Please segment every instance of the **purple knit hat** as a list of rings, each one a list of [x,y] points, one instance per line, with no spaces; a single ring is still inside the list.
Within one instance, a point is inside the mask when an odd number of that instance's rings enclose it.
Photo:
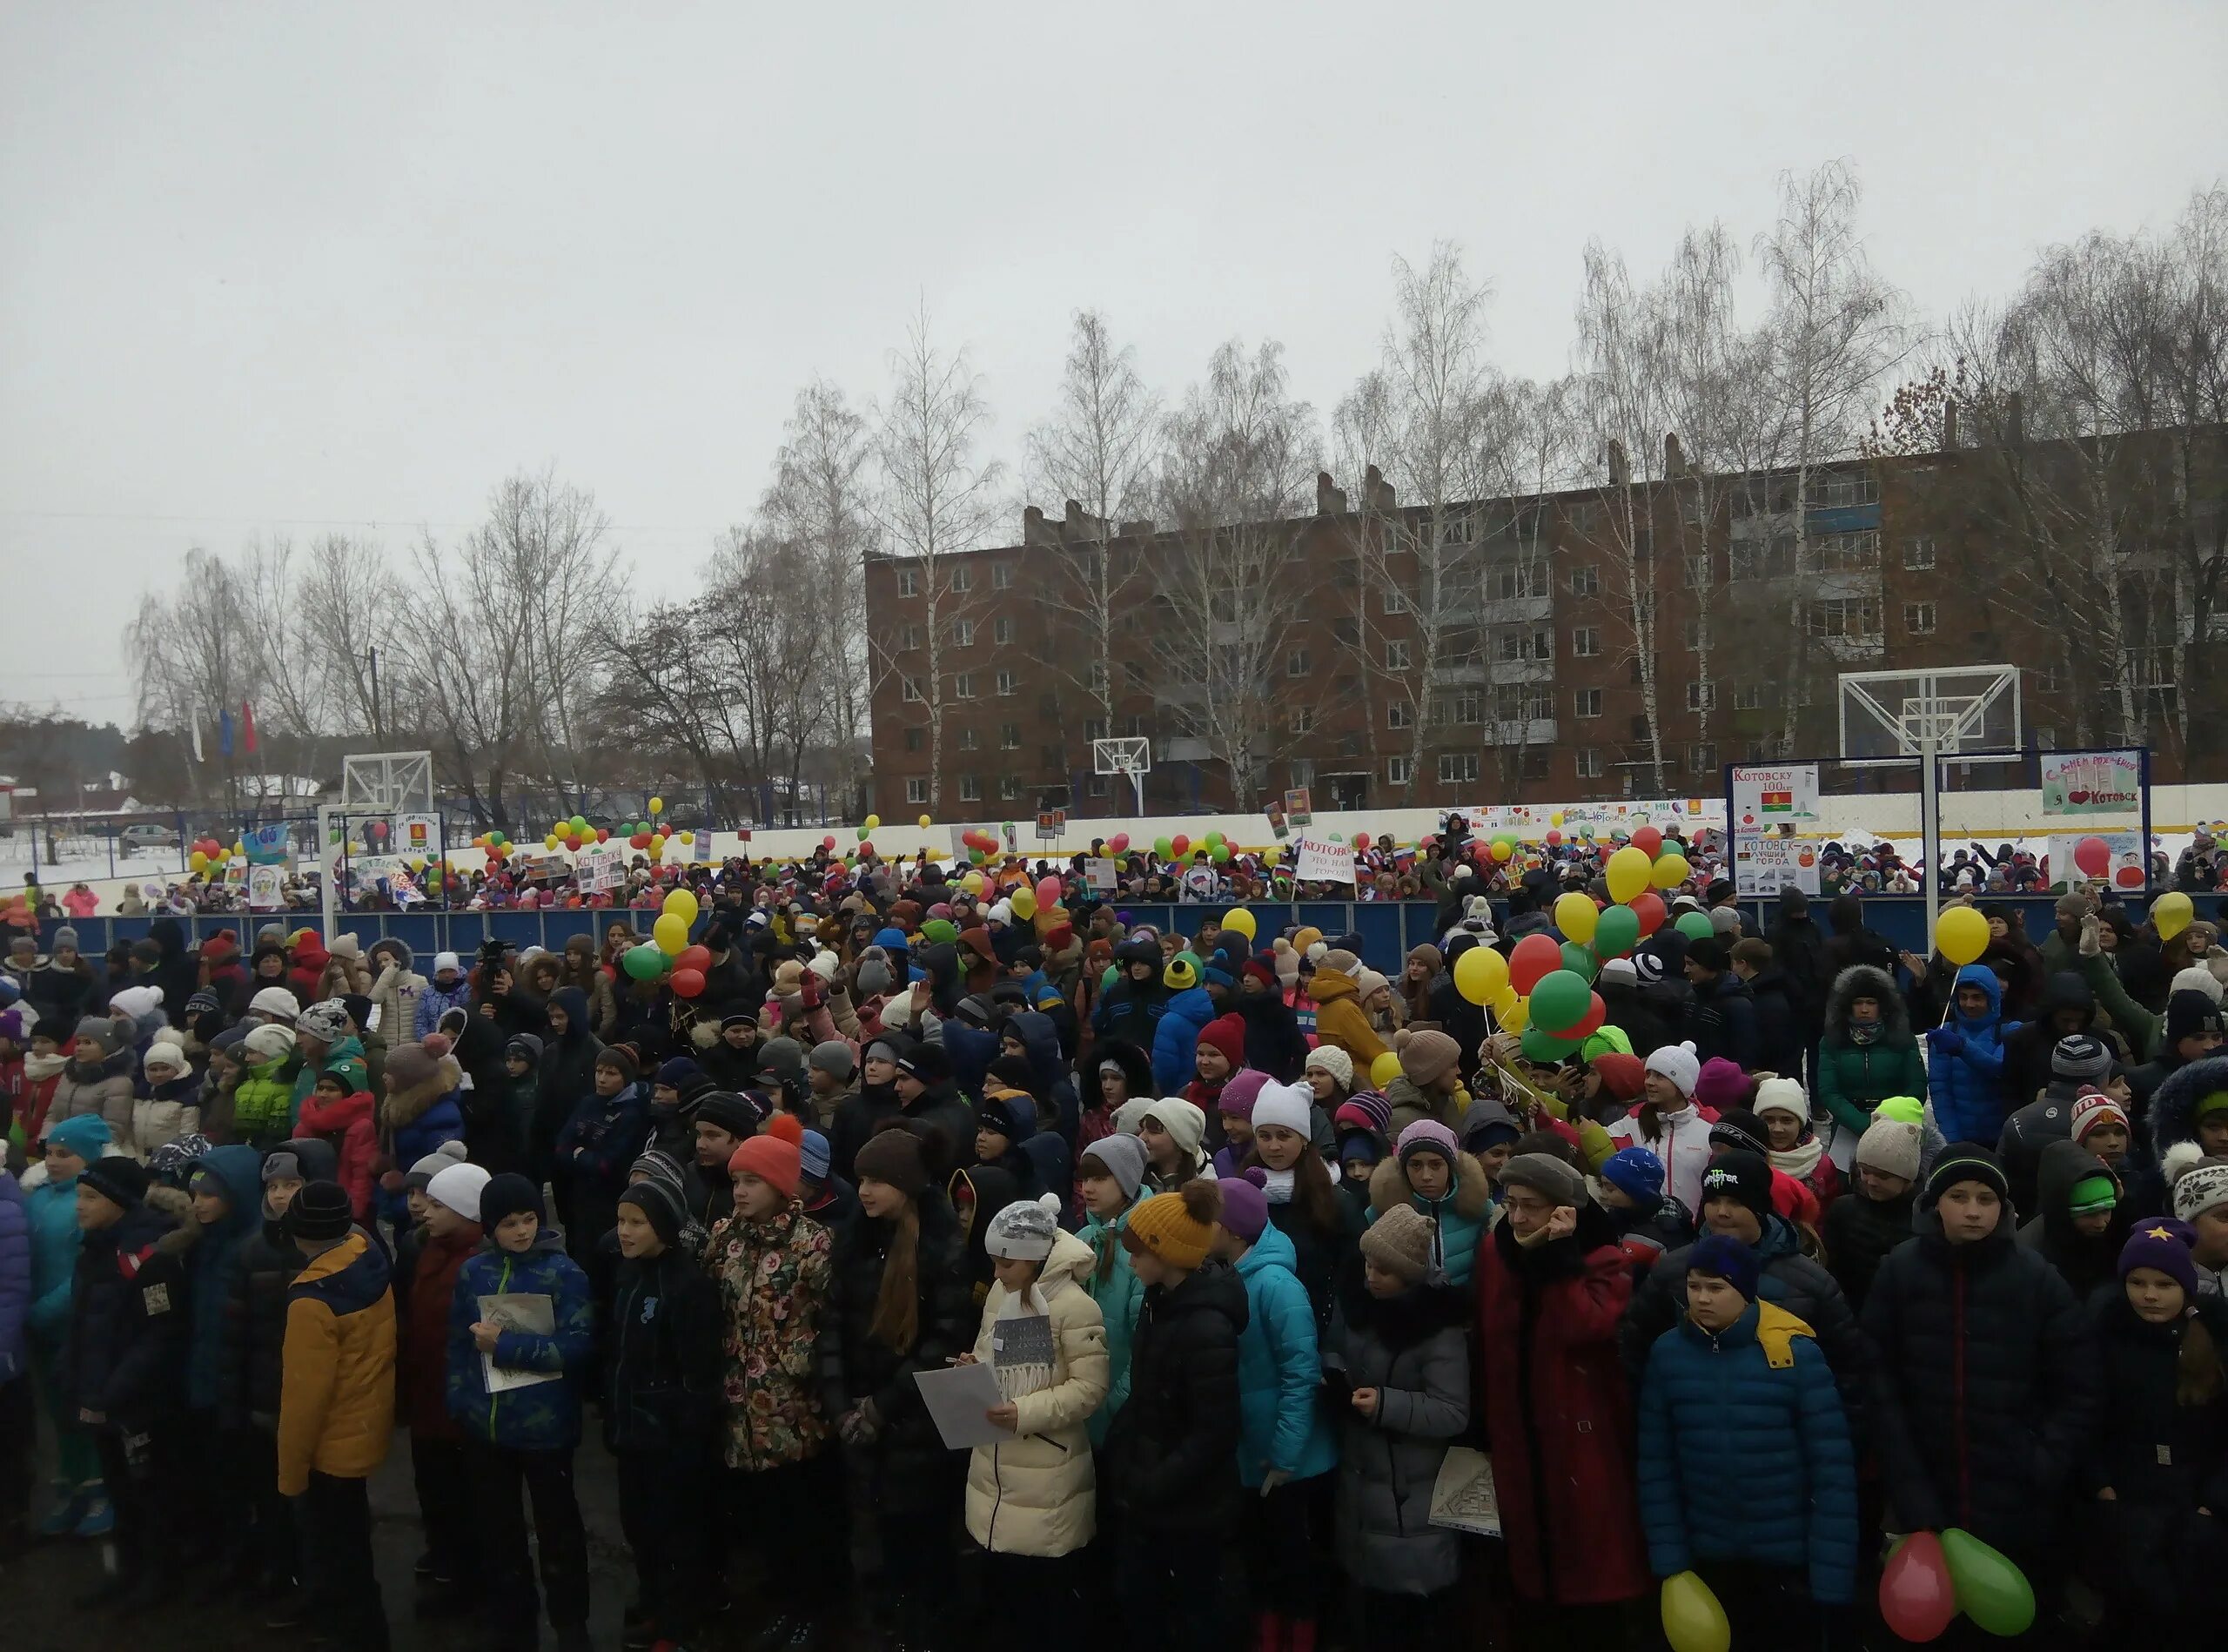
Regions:
[[[2123,1282],[2135,1268],[2151,1268],[2166,1273],[2178,1283],[2193,1303],[2198,1290],[2193,1252],[2198,1235],[2190,1225],[2173,1218],[2150,1218],[2137,1222],[2124,1243],[2118,1259],[2117,1274]]]
[[[1457,1164],[1460,1155],[1460,1143],[1453,1130],[1429,1118],[1411,1123],[1400,1133],[1395,1144],[1396,1156],[1404,1166],[1412,1154],[1418,1151],[1433,1152],[1443,1157],[1451,1168]]]
[[[1270,1075],[1258,1070],[1241,1068],[1225,1081],[1217,1102],[1218,1111],[1224,1115],[1246,1118],[1250,1119],[1254,1104],[1263,1088],[1271,1082]]]
[[[1258,1240],[1268,1224],[1268,1209],[1265,1192],[1265,1172],[1257,1166],[1247,1169],[1241,1177],[1221,1179],[1218,1183],[1222,1201],[1219,1224],[1233,1235],[1250,1245]]]

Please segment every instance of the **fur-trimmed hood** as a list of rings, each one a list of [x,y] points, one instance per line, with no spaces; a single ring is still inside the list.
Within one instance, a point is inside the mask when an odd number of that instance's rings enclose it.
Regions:
[[[1456,1214],[1474,1220],[1483,1219],[1491,1205],[1490,1184],[1479,1159],[1473,1153],[1459,1152],[1454,1162],[1454,1184],[1448,1200]],[[1431,1204],[1414,1194],[1396,1153],[1383,1158],[1372,1172],[1369,1184],[1371,1208],[1383,1213],[1400,1203],[1412,1202],[1429,1214]]]
[[[1835,978],[1823,1013],[1824,1037],[1829,1041],[1844,1042],[1848,1035],[1849,1004],[1859,996],[1874,997],[1881,1006],[1880,1032],[1874,1036],[1897,1044],[1910,1035],[1909,1014],[1902,994],[1886,972],[1870,965],[1858,964],[1844,970]]]
[[[379,1104],[379,1115],[382,1128],[390,1132],[413,1124],[445,1098],[455,1092],[461,1085],[462,1070],[453,1054],[443,1054],[437,1062],[434,1075],[419,1084],[388,1094]]]
[[[167,1254],[182,1258],[201,1238],[200,1226],[195,1215],[191,1196],[186,1191],[158,1183],[149,1187],[144,1198],[145,1205],[170,1218],[175,1226],[157,1241],[157,1249]]]
[[[2228,1091],[2228,1055],[2215,1055],[2188,1063],[2166,1076],[2152,1096],[2149,1117],[2157,1154],[2162,1164],[2167,1150],[2179,1142],[2195,1140],[2194,1113],[2198,1100],[2215,1092]]]

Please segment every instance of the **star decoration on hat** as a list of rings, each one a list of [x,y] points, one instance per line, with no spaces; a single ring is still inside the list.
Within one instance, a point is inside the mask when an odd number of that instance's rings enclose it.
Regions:
[[[2163,1240],[2173,1239],[2174,1235],[2162,1226],[2146,1231],[2144,1237]]]

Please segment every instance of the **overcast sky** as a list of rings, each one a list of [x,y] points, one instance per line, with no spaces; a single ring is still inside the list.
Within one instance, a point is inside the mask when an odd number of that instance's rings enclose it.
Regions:
[[[1768,220],[1778,172],[1847,155],[1861,170],[1875,261],[1929,312],[2014,287],[2037,248],[2087,230],[2168,224],[2193,187],[2228,172],[2228,4],[1936,1],[1923,4],[1257,4],[690,6],[576,3],[274,6],[20,0],[0,10],[0,563],[7,595],[0,695],[128,722],[132,678],[117,635],[142,591],[168,581],[185,548],[338,527],[380,533],[392,547],[467,523],[508,470],[547,463],[598,494],[648,594],[684,589],[713,533],[750,511],[796,387],[819,374],[869,400],[919,297],[943,340],[969,345],[998,418],[991,447],[1006,458],[1049,405],[1073,309],[1104,309],[1156,386],[1176,392],[1231,332],[1285,341],[1299,391],[1325,412],[1372,361],[1389,300],[1389,259],[1450,237],[1495,281],[1494,353],[1513,372],[1563,370],[1585,239],[1597,234],[1652,273],[1686,222],[1722,217],[1743,246]]]

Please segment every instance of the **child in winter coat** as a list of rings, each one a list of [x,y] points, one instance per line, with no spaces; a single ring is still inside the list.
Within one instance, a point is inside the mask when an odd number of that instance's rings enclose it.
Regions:
[[[1149,1160],[1144,1185],[1153,1193],[1176,1190],[1190,1180],[1208,1175],[1209,1158],[1202,1147],[1205,1120],[1198,1106],[1180,1098],[1163,1098],[1144,1110],[1137,1134]]]
[[[77,1023],[70,1056],[56,1085],[47,1115],[48,1125],[91,1112],[103,1116],[119,1150],[131,1152],[134,1073],[138,1064],[131,1042],[107,1017],[89,1017]]]
[[[1265,1172],[1256,1166],[1244,1177],[1220,1181],[1221,1207],[1211,1253],[1233,1266],[1246,1293],[1248,1314],[1239,1340],[1240,1482],[1254,1496],[1246,1500],[1250,1581],[1257,1634],[1262,1646],[1312,1648],[1319,1608],[1310,1514],[1314,1500],[1311,1481],[1337,1467],[1337,1441],[1316,1400],[1322,1371],[1312,1305],[1293,1272],[1291,1242],[1269,1222]]]
[[[420,1615],[437,1616],[461,1611],[478,1597],[480,1575],[466,1437],[446,1405],[450,1326],[458,1278],[486,1238],[480,1223],[480,1197],[490,1178],[484,1167],[442,1158],[415,1198],[424,1205],[423,1239],[409,1257],[410,1271],[398,1311],[398,1407],[409,1434],[413,1474],[426,1538],[419,1607]]]
[[[1819,1639],[1818,1607],[1842,1607],[1854,1600],[1858,1548],[1856,1475],[1849,1431],[1833,1375],[1805,1322],[1759,1295],[1760,1258],[1739,1240],[1712,1234],[1695,1244],[1687,1259],[1686,1307],[1679,1323],[1658,1339],[1648,1360],[1638,1402],[1638,1492],[1652,1570],[1660,1579],[1694,1569],[1713,1587],[1730,1621],[1736,1646],[1797,1645]]]
[[[1082,1283],[1101,1310],[1109,1358],[1110,1376],[1107,1394],[1088,1423],[1092,1448],[1102,1447],[1113,1419],[1128,1395],[1131,1346],[1144,1293],[1121,1239],[1122,1229],[1139,1195],[1146,1164],[1144,1146],[1137,1137],[1117,1134],[1103,1139],[1084,1153],[1081,1172],[1085,1220],[1077,1238],[1093,1252],[1093,1266]]]
[[[2096,1156],[2070,1139],[2046,1143],[2037,1165],[2037,1212],[2017,1227],[2017,1244],[2039,1254],[2057,1269],[2083,1305],[2116,1281],[2118,1252],[2133,1219],[2119,1181]]]
[[[77,1219],[77,1184],[82,1172],[111,1149],[108,1124],[99,1113],[87,1113],[56,1124],[44,1132],[44,1179],[34,1169],[25,1201],[31,1246],[31,1294],[27,1330],[33,1373],[57,1443],[50,1506],[37,1528],[39,1536],[104,1536],[113,1528],[113,1511],[101,1482],[101,1467],[91,1434],[79,1420],[58,1367],[69,1329],[74,1280],[83,1237]]]
[[[579,1383],[594,1342],[587,1279],[565,1252],[559,1234],[544,1228],[541,1195],[523,1176],[509,1173],[491,1179],[480,1192],[480,1225],[490,1238],[461,1266],[451,1307],[446,1380],[447,1409],[463,1429],[481,1549],[490,1639],[499,1648],[532,1645],[539,1608],[528,1562],[521,1494],[530,1498],[547,1610],[561,1652],[587,1652],[588,1576],[585,1535],[574,1489],[573,1458],[582,1432]],[[529,1328],[519,1318],[529,1312],[550,1330]],[[514,1307],[488,1300],[508,1296],[528,1299]]]
[[[447,1142],[463,1140],[466,1132],[460,1102],[462,1071],[443,1035],[435,1033],[422,1042],[400,1044],[389,1052],[383,1078],[386,1089],[377,1111],[379,1174],[379,1215],[399,1230],[407,1216],[405,1188],[409,1167]]]
[[[302,1104],[299,1125],[302,1135],[327,1142],[334,1147],[339,1159],[338,1180],[349,1195],[357,1224],[368,1228],[375,1218],[375,1164],[379,1155],[373,1099],[367,1091],[351,1090],[347,1073],[338,1068],[318,1073],[311,1094]]]
[[[1604,1164],[1600,1178],[1601,1202],[1614,1222],[1621,1241],[1634,1264],[1635,1286],[1664,1254],[1694,1242],[1693,1216],[1663,1191],[1663,1164],[1652,1151],[1643,1147],[1623,1147]]]
[[[1429,1522],[1433,1492],[1448,1447],[1468,1426],[1470,1380],[1466,1327],[1471,1306],[1464,1293],[1427,1283],[1435,1232],[1430,1219],[1410,1205],[1398,1205],[1371,1227],[1359,1241],[1363,1268],[1342,1279],[1323,1358],[1325,1378],[1334,1400],[1342,1441],[1335,1536],[1342,1570],[1359,1588],[1361,1620],[1385,1646],[1438,1645],[1448,1594],[1458,1579],[1459,1534]]]
[[[183,1136],[199,1133],[201,1128],[200,1080],[195,1077],[179,1034],[165,1027],[142,1057],[146,1093],[134,1099],[132,1109],[132,1144],[143,1158],[161,1146]]]
[[[1866,1128],[1856,1151],[1853,1185],[1848,1195],[1826,1212],[1822,1238],[1827,1264],[1854,1312],[1862,1315],[1879,1266],[1890,1252],[1914,1235],[1913,1212],[1920,1172],[1921,1130],[1917,1125],[1879,1116]]]
[[[267,1151],[293,1136],[294,1111],[290,1066],[297,1041],[291,1027],[268,1023],[249,1031],[240,1046],[246,1073],[233,1095],[233,1138]]]
[[[1876,1103],[1891,1096],[1916,1095],[1924,1087],[1925,1071],[1903,997],[1886,972],[1866,964],[1844,969],[1835,979],[1827,1001],[1817,1069],[1818,1098],[1841,1129],[1860,1134],[1869,1126]]]
[[[556,1138],[554,1182],[569,1191],[567,1240],[575,1259],[585,1265],[603,1236],[616,1226],[616,1198],[625,1185],[628,1168],[647,1143],[649,1131],[647,1101],[633,1056],[623,1044],[605,1047],[595,1058],[592,1091],[580,1100]]]
[[[1312,1134],[1314,1111],[1310,1088],[1305,1084],[1282,1085],[1265,1083],[1254,1102],[1251,1119],[1254,1140],[1239,1169],[1262,1169],[1270,1219],[1294,1249],[1293,1271],[1308,1292],[1320,1332],[1327,1326],[1335,1279],[1349,1267],[1366,1221],[1363,1210],[1339,1194],[1323,1156],[1314,1149]]]
[[[1814,1196],[1822,1214],[1844,1190],[1840,1171],[1811,1127],[1809,1098],[1799,1082],[1790,1078],[1776,1077],[1758,1083],[1754,1110],[1765,1128],[1768,1159],[1774,1168],[1802,1184]]]
[[[1690,1211],[1698,1209],[1701,1182],[1710,1158],[1709,1121],[1693,1101],[1701,1066],[1691,1043],[1660,1047],[1646,1058],[1641,1099],[1625,1117],[1609,1127],[1608,1135],[1618,1146],[1634,1145],[1649,1148],[1664,1165],[1667,1191],[1681,1206]]]
[[[985,1420],[1010,1432],[1010,1440],[972,1448],[967,1475],[965,1520],[970,1536],[985,1553],[985,1595],[992,1602],[993,1646],[1011,1652],[1037,1646],[1047,1624],[1071,1621],[1080,1601],[1081,1553],[1095,1534],[1096,1475],[1086,1426],[1108,1394],[1108,1360],[1104,1316],[1085,1286],[1096,1259],[1084,1241],[1059,1229],[1060,1197],[1049,1192],[1037,1201],[1011,1204],[991,1219],[985,1241],[996,1273],[970,1360],[993,1367],[1002,1398]]]
[[[1460,1152],[1453,1131],[1434,1120],[1419,1118],[1401,1132],[1392,1156],[1378,1165],[1371,1179],[1370,1222],[1397,1205],[1409,1204],[1433,1220],[1434,1230],[1432,1281],[1466,1288],[1473,1278],[1478,1249],[1491,1210],[1491,1187],[1475,1156]]]
[[[1981,963],[1961,967],[1955,978],[1952,1007],[1943,1024],[1927,1033],[1929,1090],[1936,1123],[1947,1141],[1994,1144],[2001,1134],[2008,1106],[2002,1088],[2003,1038],[2017,1029],[2002,1013],[2002,986],[1993,969]]]
[[[252,1582],[260,1559],[252,1541],[255,1528],[253,1487],[237,1470],[248,1445],[239,1438],[244,1422],[226,1404],[226,1320],[244,1266],[246,1246],[260,1224],[262,1156],[253,1148],[235,1145],[212,1148],[196,1163],[190,1185],[198,1237],[186,1254],[191,1323],[186,1378],[189,1426],[185,1436],[197,1482],[212,1500],[212,1517],[200,1534],[220,1553],[226,1575]]]

